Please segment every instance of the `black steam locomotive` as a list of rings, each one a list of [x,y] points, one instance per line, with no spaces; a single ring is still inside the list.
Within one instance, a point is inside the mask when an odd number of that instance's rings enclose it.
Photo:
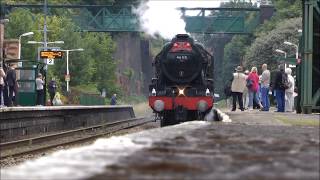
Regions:
[[[214,88],[213,81],[213,56],[208,52],[204,48],[201,44],[196,42],[188,34],[178,34],[170,41],[172,42],[166,44],[161,51],[155,58],[154,64],[155,68],[155,75],[149,88],[150,93],[149,100],[149,105],[160,117],[162,126],[173,124],[184,121],[198,119],[203,119],[204,115],[213,108],[213,92]]]

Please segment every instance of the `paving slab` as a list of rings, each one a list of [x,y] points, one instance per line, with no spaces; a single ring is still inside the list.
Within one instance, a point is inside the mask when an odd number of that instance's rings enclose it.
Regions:
[[[267,111],[269,112],[256,110],[241,112],[243,111],[232,111],[224,109],[223,112],[230,116],[234,123],[244,124],[251,125],[284,125],[288,126],[292,125],[311,126],[319,126],[320,118],[320,114],[299,114],[288,112],[281,113],[279,112]]]
[[[105,172],[87,179],[94,180],[101,180],[106,178],[115,179],[312,179],[319,180],[319,129],[314,127],[308,128],[298,127],[259,125],[250,125],[214,123],[186,133],[182,135],[171,137],[160,142],[156,142],[150,147],[137,152],[132,156],[124,158],[116,164],[105,167]]]

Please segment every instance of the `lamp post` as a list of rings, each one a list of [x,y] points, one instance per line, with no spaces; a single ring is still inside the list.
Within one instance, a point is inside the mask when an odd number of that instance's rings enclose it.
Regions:
[[[299,51],[298,47],[299,46],[295,44],[287,41],[286,41],[283,43],[290,46],[294,46],[296,51],[295,55],[296,53],[295,57],[296,55],[296,60],[298,63],[298,60],[299,56],[298,58],[299,54],[298,49]]]
[[[279,49],[274,50],[279,53],[285,54],[284,55],[286,60],[287,57],[287,52],[284,51]],[[286,67],[286,61],[285,62],[285,69]]]
[[[34,32],[29,32],[25,33],[19,36],[19,47],[18,58],[20,61],[21,57],[21,38],[25,36],[30,36],[34,34]]]
[[[9,22],[9,19],[0,19],[0,24],[4,24]]]
[[[66,75],[69,79],[69,52],[76,51],[84,51],[84,49],[80,48],[79,49],[75,49],[65,50],[60,50],[66,52],[66,60],[67,66],[66,64],[67,67],[66,68],[67,70]],[[66,82],[67,84],[67,92],[69,92],[69,80],[68,78]]]
[[[19,37],[19,41],[18,39],[19,43],[19,48],[18,55],[18,59],[21,60],[21,38],[25,36],[30,36],[34,34],[34,32],[28,32],[23,34],[22,33]],[[22,67],[22,62],[18,62],[18,66],[21,67]]]

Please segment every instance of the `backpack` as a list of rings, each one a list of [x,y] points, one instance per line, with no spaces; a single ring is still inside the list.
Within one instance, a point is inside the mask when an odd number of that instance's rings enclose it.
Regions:
[[[246,82],[246,86],[249,90],[253,85],[253,81],[251,79],[247,79]]]
[[[291,84],[288,79],[288,75],[284,73],[282,75],[282,81],[280,85],[281,88],[288,89],[291,87]]]

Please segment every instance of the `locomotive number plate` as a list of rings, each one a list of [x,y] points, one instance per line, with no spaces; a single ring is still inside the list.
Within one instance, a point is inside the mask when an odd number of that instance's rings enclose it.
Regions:
[[[178,60],[181,62],[184,62],[188,60],[188,56],[186,55],[177,55],[176,58]]]

